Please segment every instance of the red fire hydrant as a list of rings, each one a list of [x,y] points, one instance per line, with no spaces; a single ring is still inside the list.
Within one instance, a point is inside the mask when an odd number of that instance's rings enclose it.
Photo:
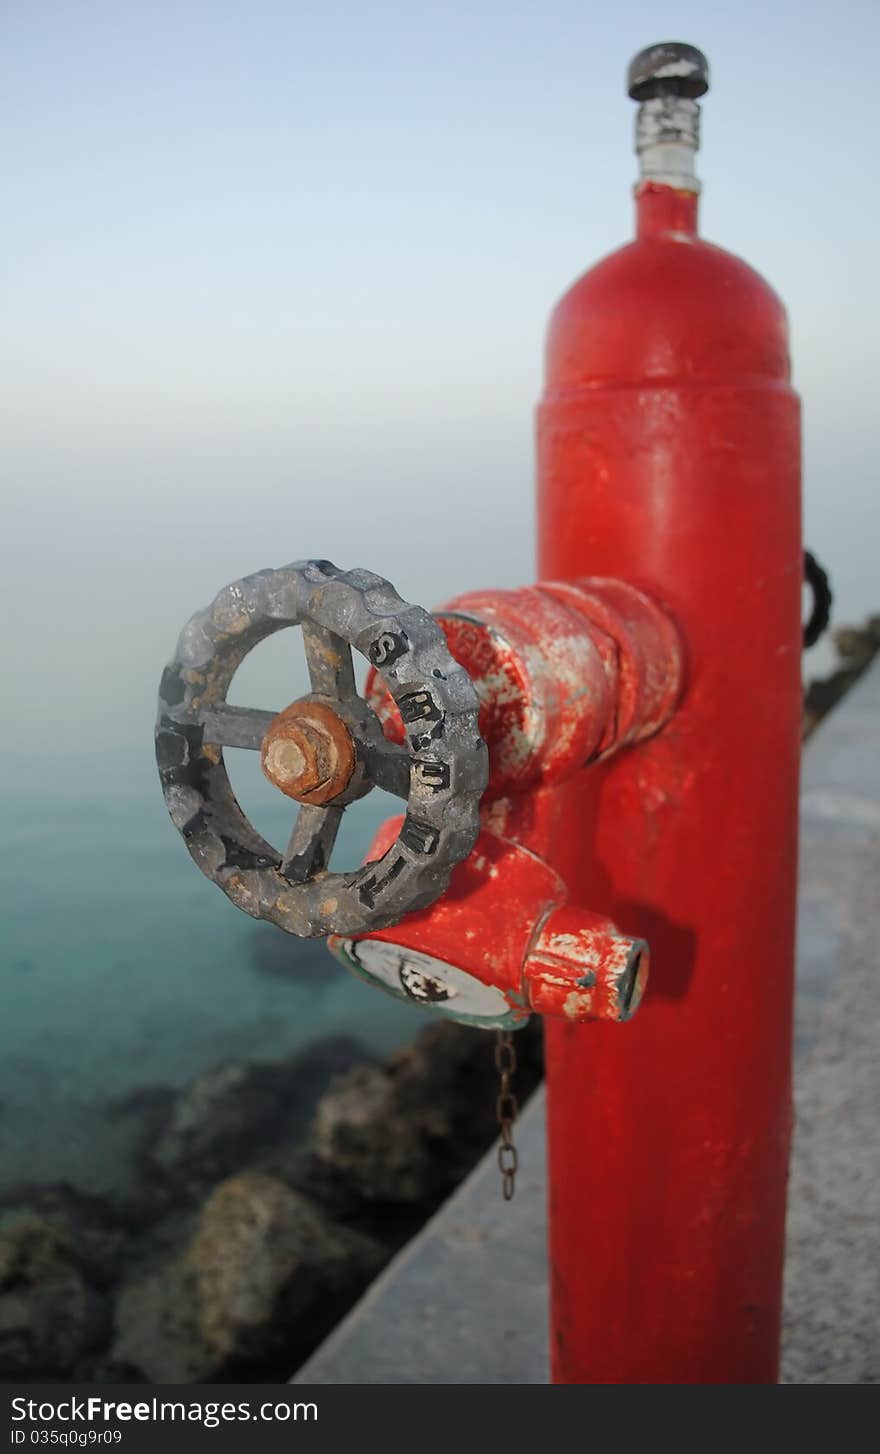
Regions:
[[[698,99],[709,83],[704,56],[674,43],[643,51],[630,67],[629,92],[638,102],[637,239],[584,275],[556,307],[549,333],[546,388],[538,419],[539,584],[519,591],[471,592],[430,616],[372,573],[309,560],[232,583],[188,623],[162,680],[156,750],[168,808],[196,863],[242,909],[297,935],[328,935],[332,950],[361,977],[437,1013],[507,1032],[535,1012],[546,1016],[554,1379],[561,1382],[761,1382],[776,1378],[788,1143],[797,790],[801,699],[798,403],[789,386],[786,323],[781,304],[751,268],[696,236]],[[313,690],[278,714],[231,706],[225,694],[244,655],[274,630],[301,625]],[[301,807],[286,849],[270,846],[243,814],[225,771],[223,747],[259,749],[266,776]],[[328,868],[343,809],[377,784],[406,800],[406,812],[382,828],[364,865],[348,873]],[[350,647],[372,664],[364,692],[358,692]]]
[[[550,323],[544,396],[538,419],[539,563],[543,576],[570,579],[595,571],[631,581],[667,604],[685,639],[687,687],[673,721],[633,751],[576,776],[561,794],[558,868],[575,897],[589,890],[592,906],[650,941],[652,982],[640,1014],[622,1033],[547,1021],[547,1057],[554,1378],[562,1382],[763,1382],[777,1376],[786,1184],[791,1124],[790,1069],[801,699],[799,409],[790,385],[786,317],[777,296],[749,266],[697,236],[697,98],[708,88],[707,62],[690,47],[668,44],[641,53],[629,69],[643,176],[636,188],[637,237],[579,279],[558,305]]]

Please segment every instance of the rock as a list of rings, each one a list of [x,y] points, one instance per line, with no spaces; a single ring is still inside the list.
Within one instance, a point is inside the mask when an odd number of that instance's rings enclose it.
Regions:
[[[302,1139],[316,1099],[336,1071],[366,1057],[360,1044],[348,1036],[327,1037],[291,1060],[264,1064],[227,1063],[201,1074],[174,1097],[156,1122],[151,1122],[138,1160],[148,1182],[176,1198],[195,1198],[217,1180],[250,1164],[265,1148]]]
[[[275,1077],[264,1067],[230,1063],[209,1070],[190,1083],[172,1103],[168,1115],[143,1157],[148,1169],[165,1182],[190,1191],[227,1173],[276,1125],[283,1111],[284,1097]]]
[[[26,1213],[11,1221],[0,1234],[0,1375],[5,1379],[49,1380],[66,1376],[80,1358],[99,1342],[105,1331],[107,1319],[103,1300],[87,1280],[77,1261],[72,1242],[46,1218]]]
[[[200,1331],[205,1343],[224,1364],[271,1360],[273,1349],[289,1360],[291,1345],[301,1339],[307,1322],[313,1338],[316,1313],[327,1328],[375,1274],[385,1257],[375,1244],[329,1222],[307,1198],[267,1176],[252,1174],[231,1179],[218,1186],[206,1203],[187,1257],[194,1276]]]
[[[393,1203],[429,1209],[452,1189],[498,1133],[495,1117],[497,1078],[493,1057],[494,1039],[485,1033],[449,1021],[429,1026],[382,1066],[357,1066],[336,1080],[319,1103],[312,1127],[312,1147],[317,1164],[335,1181],[344,1185],[352,1196],[373,1203]],[[531,1026],[516,1034],[519,1064],[514,1084],[521,1100],[535,1087],[540,1074],[540,1030]]]
[[[117,1297],[114,1319],[116,1334],[107,1362],[107,1381],[127,1381],[144,1380],[160,1383],[194,1382],[209,1377],[212,1371],[211,1358],[199,1339],[193,1303],[192,1275],[182,1258],[176,1257],[159,1264],[154,1270],[124,1286]]]
[[[317,1160],[337,1175],[358,1195],[369,1201],[420,1202],[429,1196],[436,1177],[434,1165],[439,1145],[451,1138],[451,1117],[441,1105],[420,1100],[403,1109],[400,1104],[399,1087],[388,1067],[368,1066],[353,1068],[321,1099],[313,1125],[313,1144]]]
[[[286,1377],[334,1324],[378,1270],[387,1255],[376,1244],[329,1221],[308,1199],[267,1175],[249,1173],[226,1180],[216,1187],[202,1207],[194,1235],[185,1252],[123,1291],[117,1306],[117,1336],[111,1356],[119,1367],[159,1383],[240,1377],[257,1368],[261,1378]]]
[[[0,1198],[0,1232],[33,1215],[51,1225],[72,1249],[76,1261],[90,1285],[101,1291],[109,1288],[117,1278],[127,1251],[126,1230],[116,1209],[108,1199],[84,1193],[64,1182],[41,1185],[27,1184],[8,1188]]]

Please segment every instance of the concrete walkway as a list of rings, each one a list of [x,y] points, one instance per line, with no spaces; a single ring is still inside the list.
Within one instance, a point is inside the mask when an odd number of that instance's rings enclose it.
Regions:
[[[807,743],[803,768],[795,1092],[797,1121],[792,1171],[786,1278],[786,1314],[782,1378],[786,1383],[860,1383],[880,1381],[880,1008],[880,660]],[[522,1167],[513,1203],[501,1205],[494,1148],[296,1375],[295,1383],[542,1384],[548,1380],[545,1185],[543,1093],[532,1098],[518,1128]]]

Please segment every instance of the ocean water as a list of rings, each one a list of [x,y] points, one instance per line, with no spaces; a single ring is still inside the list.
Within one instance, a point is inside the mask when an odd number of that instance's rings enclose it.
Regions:
[[[10,791],[5,795],[0,853],[0,988],[0,1185],[63,1180],[96,1192],[125,1184],[132,1134],[131,1117],[120,1113],[120,1104],[136,1090],[181,1084],[205,1068],[226,1060],[268,1060],[289,1055],[330,1034],[353,1034],[372,1052],[384,1053],[411,1037],[425,1023],[422,1013],[352,979],[320,941],[301,941],[247,917],[195,868],[167,815],[146,742],[135,773],[78,770],[63,792]],[[284,845],[295,808],[262,779],[256,753],[226,753],[231,777],[242,802],[269,841]],[[332,867],[353,867],[361,861],[378,822],[397,809],[394,801],[376,792],[346,811]]]

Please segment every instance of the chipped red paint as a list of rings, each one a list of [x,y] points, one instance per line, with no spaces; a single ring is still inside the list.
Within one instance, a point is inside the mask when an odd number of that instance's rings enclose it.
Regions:
[[[630,1018],[639,1003],[648,972],[648,945],[621,933],[609,920],[569,905],[566,885],[550,864],[521,845],[483,829],[471,854],[454,870],[448,891],[428,909],[407,915],[399,925],[352,938],[352,944],[365,939],[384,942],[453,964],[476,980],[501,991],[515,1020],[525,1021],[531,1011],[577,1023],[597,1019],[619,1021]],[[382,825],[371,846],[367,861],[380,858],[397,837],[403,820],[395,817]],[[330,940],[332,950],[339,951],[339,937]]]
[[[538,425],[540,570],[548,578],[580,582],[587,572],[633,582],[669,607],[687,642],[688,690],[674,718],[660,734],[549,791],[559,802],[541,805],[542,830],[554,842],[552,861],[573,894],[651,943],[652,977],[639,1015],[624,1029],[547,1022],[554,1379],[562,1383],[767,1382],[776,1379],[790,1110],[790,1054],[800,706],[799,404],[790,387],[785,314],[771,289],[746,264],[696,237],[697,197],[651,183],[640,190],[638,239],[586,272],[557,306],[549,330],[546,388]]]
[[[513,591],[475,591],[452,600],[437,613],[453,656],[470,674],[480,702],[480,729],[490,749],[490,777],[487,800],[560,782],[588,762],[658,730],[672,713],[682,685],[682,653],[679,635],[668,614],[636,588],[614,580],[586,580],[576,584],[547,582]],[[391,740],[404,741],[403,725],[396,707],[380,676],[372,670],[367,680],[367,695]]]

